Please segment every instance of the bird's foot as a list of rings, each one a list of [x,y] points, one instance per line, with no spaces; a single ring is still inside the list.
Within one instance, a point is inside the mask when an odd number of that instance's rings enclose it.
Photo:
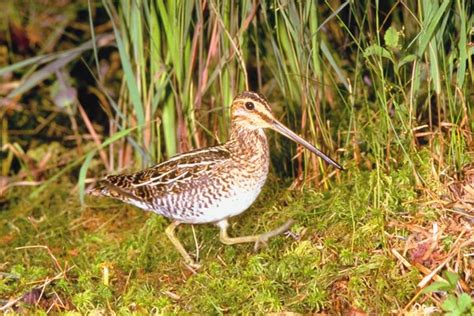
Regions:
[[[263,245],[265,247],[269,239],[273,237],[284,233],[290,229],[290,228],[294,223],[295,222],[291,219],[284,224],[277,228],[273,230],[259,235],[255,243],[254,247],[254,251],[257,252],[259,248]]]
[[[266,234],[260,234],[254,245],[254,252],[257,252],[260,248],[268,246],[267,245],[267,243],[270,237],[266,236]]]

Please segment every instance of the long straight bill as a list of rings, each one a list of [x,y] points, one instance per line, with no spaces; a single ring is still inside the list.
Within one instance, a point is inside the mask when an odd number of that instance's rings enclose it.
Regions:
[[[345,169],[335,161],[322,152],[314,146],[296,134],[284,125],[277,120],[273,120],[272,125],[273,129],[283,135],[295,142],[300,144],[312,152],[320,157],[328,163],[341,170]]]

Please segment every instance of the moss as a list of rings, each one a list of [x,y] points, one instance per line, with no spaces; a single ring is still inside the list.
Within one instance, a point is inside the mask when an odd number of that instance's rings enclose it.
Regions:
[[[268,245],[257,253],[253,253],[253,245],[224,246],[218,240],[218,229],[210,225],[195,226],[195,231],[200,248],[199,252],[202,268],[195,275],[183,265],[181,258],[164,234],[168,220],[107,199],[88,199],[89,206],[81,207],[67,182],[53,187],[37,200],[25,202],[28,191],[15,191],[17,204],[0,213],[0,232],[3,237],[0,241],[0,256],[5,258],[1,269],[7,272],[0,279],[0,292],[3,297],[16,297],[32,288],[32,282],[41,283],[46,277],[50,278],[69,268],[65,275],[47,286],[48,293],[56,292],[68,310],[76,310],[82,313],[112,310],[122,313],[155,311],[167,313],[255,313],[287,311],[302,312],[335,312],[336,303],[370,312],[385,313],[406,303],[415,294],[416,274],[410,273],[401,275],[387,243],[387,233],[403,235],[404,231],[387,226],[390,218],[415,210],[417,194],[408,177],[407,170],[403,169],[382,177],[375,172],[351,170],[344,181],[325,193],[311,189],[300,191],[291,191],[274,180],[267,184],[261,198],[243,215],[232,221],[231,233],[235,236],[260,232],[277,226],[290,217],[298,221],[292,230],[294,236],[279,236],[269,241]],[[191,226],[179,226],[177,234],[191,254],[196,252]],[[15,249],[28,245],[43,245],[47,248]],[[384,188],[377,191],[375,183]]]

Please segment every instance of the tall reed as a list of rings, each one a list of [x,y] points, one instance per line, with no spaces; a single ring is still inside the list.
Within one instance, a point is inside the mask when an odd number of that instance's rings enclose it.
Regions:
[[[146,1],[124,0],[116,6],[103,0],[113,24],[124,73],[124,87],[118,103],[122,105],[111,121],[118,125],[113,130],[137,127],[131,137],[142,150],[136,151],[134,160],[144,166],[179,152],[225,140],[229,122],[228,106],[235,95],[248,87],[266,94],[274,106],[275,113],[289,125],[325,151],[352,166],[380,170],[381,173],[405,163],[411,164],[417,182],[422,184],[424,180],[418,169],[426,158],[419,150],[430,152],[433,169],[439,174],[447,166],[455,172],[468,162],[467,148],[472,128],[469,86],[473,83],[472,51],[468,44],[468,36],[474,20],[468,13],[472,5],[463,1],[374,2],[370,1],[268,1],[176,1],[152,0]],[[313,156],[292,148],[287,158],[297,157],[296,162],[284,165],[284,170],[317,185],[335,173]]]

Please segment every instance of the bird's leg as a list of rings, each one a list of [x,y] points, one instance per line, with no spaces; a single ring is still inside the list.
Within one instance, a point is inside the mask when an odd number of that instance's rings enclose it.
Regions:
[[[180,226],[180,222],[176,221],[173,221],[165,230],[166,235],[178,251],[182,256],[187,264],[193,268],[197,268],[196,269],[200,267],[200,265],[193,260],[182,245],[181,243],[175,235],[174,233],[175,229],[179,224]]]
[[[219,222],[218,221],[217,225],[220,229],[220,241],[225,244],[232,245],[230,244],[244,243],[248,243],[255,242],[254,251],[258,250],[260,244],[265,243],[271,238],[275,236],[279,235],[285,232],[292,226],[294,222],[293,220],[289,220],[281,226],[271,231],[256,235],[237,237],[229,237],[227,231],[229,225],[227,220],[223,220]]]

